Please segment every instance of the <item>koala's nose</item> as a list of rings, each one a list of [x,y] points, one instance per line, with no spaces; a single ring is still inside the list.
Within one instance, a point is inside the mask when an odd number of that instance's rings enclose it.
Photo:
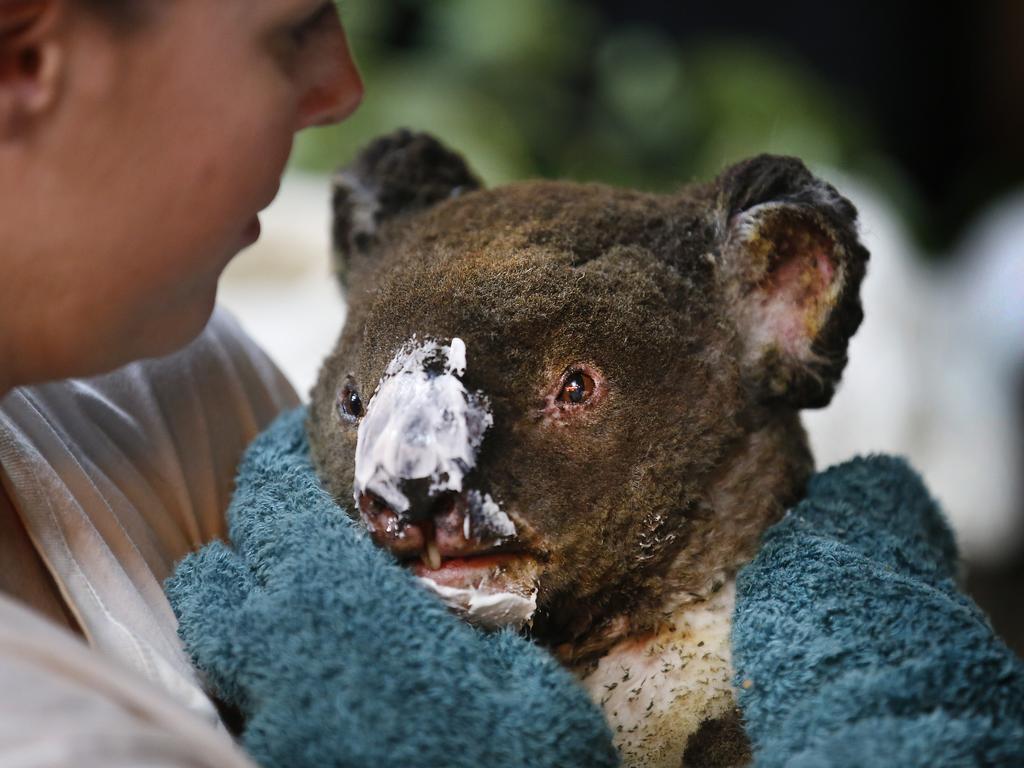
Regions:
[[[461,379],[465,370],[466,344],[454,337],[448,346],[433,341],[407,342],[391,361],[371,401],[367,405],[357,435],[354,495],[357,501],[366,493],[377,497],[401,520],[427,519],[432,515],[432,498],[448,492],[462,492],[465,476],[473,469],[484,434],[493,421],[487,399],[480,392],[468,393]]]
[[[400,516],[403,520],[413,522],[422,522],[432,519],[438,507],[438,500],[437,493],[432,491],[430,478],[402,479],[398,484],[400,491],[407,498],[409,506]]]
[[[388,550],[400,560],[420,559],[430,570],[440,569],[444,559],[464,558],[491,552],[499,548],[504,552],[513,552],[520,545],[515,524],[489,493],[471,489],[461,493],[448,492],[426,497],[424,503],[413,502],[404,515],[399,515],[377,497],[365,493],[360,499],[359,508],[362,521],[375,544]]]

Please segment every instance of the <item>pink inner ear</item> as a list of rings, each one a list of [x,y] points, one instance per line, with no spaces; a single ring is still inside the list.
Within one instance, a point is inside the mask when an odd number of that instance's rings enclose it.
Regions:
[[[751,328],[756,348],[776,346],[789,355],[805,359],[809,356],[812,343],[825,321],[838,295],[836,282],[835,243],[831,237],[810,221],[780,216],[762,224],[755,238],[760,248],[766,251],[766,273],[753,292],[754,321]]]

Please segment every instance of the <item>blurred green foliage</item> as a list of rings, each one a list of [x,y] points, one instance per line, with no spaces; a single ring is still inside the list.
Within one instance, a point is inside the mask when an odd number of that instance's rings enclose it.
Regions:
[[[653,27],[613,28],[581,0],[437,0],[427,3],[398,0],[342,0],[342,15],[366,82],[367,96],[360,110],[343,125],[304,132],[292,160],[300,168],[323,171],[345,163],[367,140],[401,126],[429,130],[465,155],[488,184],[537,176],[597,180],[655,190],[671,189],[693,179],[711,177],[727,163],[763,151],[798,155],[813,165],[880,171],[879,160],[864,151],[873,144],[870,130],[857,119],[858,110],[786,54],[745,40],[710,40],[686,48]]]

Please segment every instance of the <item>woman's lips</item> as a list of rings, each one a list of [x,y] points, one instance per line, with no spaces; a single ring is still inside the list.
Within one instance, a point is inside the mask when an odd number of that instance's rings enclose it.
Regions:
[[[242,247],[247,247],[253,244],[259,239],[261,232],[261,223],[258,216],[254,216],[243,232],[242,237]]]

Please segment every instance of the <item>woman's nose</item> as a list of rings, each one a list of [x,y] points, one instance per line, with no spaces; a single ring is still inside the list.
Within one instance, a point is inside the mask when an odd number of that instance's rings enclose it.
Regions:
[[[339,122],[352,114],[362,101],[364,90],[362,79],[352,56],[344,31],[339,24],[330,45],[321,48],[315,61],[311,62],[304,93],[299,102],[296,131],[311,126],[324,125]]]

